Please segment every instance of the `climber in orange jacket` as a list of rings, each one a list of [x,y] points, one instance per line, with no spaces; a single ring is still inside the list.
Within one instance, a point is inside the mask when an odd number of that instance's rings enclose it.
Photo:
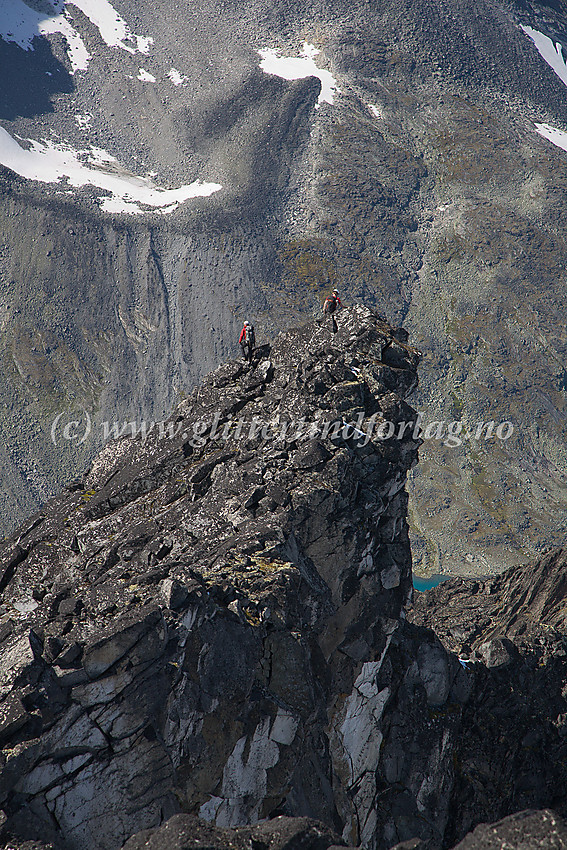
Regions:
[[[330,296],[324,301],[323,312],[325,316],[330,316],[331,320],[333,333],[337,332],[338,328],[334,314],[337,310],[342,308],[342,304],[340,300],[338,290],[334,289],[331,296]]]

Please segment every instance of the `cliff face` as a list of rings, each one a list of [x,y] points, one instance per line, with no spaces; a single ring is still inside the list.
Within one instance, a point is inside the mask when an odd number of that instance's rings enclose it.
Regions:
[[[564,818],[567,813],[567,724],[567,668],[565,600],[567,588],[565,575],[566,555],[562,549],[545,556],[537,563],[507,571],[493,580],[451,580],[424,594],[418,594],[408,617],[415,625],[433,627],[447,650],[457,653],[472,676],[471,696],[462,714],[463,736],[457,751],[451,809],[446,836],[449,846],[481,820],[492,822],[524,809],[550,808]],[[524,845],[521,841],[522,820],[509,818],[509,840],[512,846],[536,846],[536,838],[529,839],[530,828],[540,829],[546,820],[550,832],[545,840],[552,846],[553,824],[547,816],[525,824]],[[477,847],[473,840],[462,847]]]
[[[326,850],[338,840],[374,850],[451,847],[480,822],[506,820],[466,838],[463,847],[497,847],[499,842],[550,841],[562,833],[567,795],[566,744],[565,556],[560,552],[487,581],[453,580],[413,599],[405,479],[417,456],[416,413],[403,399],[416,389],[418,353],[373,311],[360,306],[339,313],[336,335],[327,323],[310,323],[259,349],[253,364],[231,360],[210,374],[168,420],[138,438],[111,441],[87,470],[5,543],[0,551],[0,838],[18,850],[114,850],[122,846],[180,850],[189,845]],[[519,816],[517,811],[542,807],[558,812]]]
[[[407,470],[416,460],[415,413],[402,399],[415,388],[417,356],[402,330],[394,332],[370,310],[360,307],[341,312],[337,335],[326,325],[312,324],[279,336],[271,348],[260,349],[252,368],[234,360],[217,369],[178,408],[160,433],[110,443],[87,471],[3,546],[0,572],[3,595],[0,732],[3,745],[0,797],[11,840],[50,838],[71,848],[114,849],[139,828],[150,827],[181,809],[226,828],[277,814],[316,816],[352,843],[381,848],[418,833],[438,846],[446,821],[451,745],[446,727],[429,719],[434,707],[466,699],[466,674],[429,632],[397,637],[412,584],[404,485]]]
[[[3,246],[0,256],[0,359],[5,379],[0,387],[0,467],[4,486],[0,496],[1,532],[5,533],[33,507],[37,508],[79,468],[86,466],[105,439],[104,424],[146,420],[163,420],[173,406],[201,377],[233,353],[240,328],[234,310],[250,304],[253,288],[250,278],[259,278],[268,248],[250,233],[230,238],[157,232],[142,226],[117,226],[108,218],[102,220],[63,203],[38,203],[17,191],[10,180],[0,181],[3,190],[0,211]],[[62,428],[71,420],[79,423],[70,441],[62,438]],[[219,270],[220,248],[231,255],[230,269]],[[83,434],[88,420],[93,426],[84,442],[76,434]],[[54,421],[62,422],[56,433],[52,428]]]
[[[563,540],[565,532],[565,341],[557,326],[564,311],[565,152],[536,132],[536,124],[565,125],[565,87],[521,26],[566,44],[566,19],[556,4],[450,0],[368,3],[203,3],[197,13],[192,3],[142,5],[122,0],[117,11],[131,31],[126,46],[113,44],[76,4],[64,3],[66,16],[92,56],[87,69],[72,72],[68,46],[60,34],[33,41],[34,51],[0,38],[0,66],[12,82],[0,91],[0,127],[22,143],[71,147],[84,163],[102,149],[117,161],[94,170],[137,182],[150,172],[162,188],[209,180],[223,187],[206,198],[191,198],[172,212],[106,213],[107,191],[20,178],[6,168],[1,174],[0,359],[6,379],[0,391],[1,524],[5,533],[102,447],[101,422],[162,418],[186,389],[233,352],[239,323],[250,316],[265,336],[310,317],[331,285],[338,285],[346,302],[374,305],[392,322],[403,322],[424,354],[417,404],[427,423],[458,421],[473,435],[479,423],[511,421],[516,430],[509,441],[467,439],[453,449],[432,438],[422,448],[422,464],[410,479],[411,523],[416,559],[423,565],[481,572],[508,566]],[[306,41],[319,51],[306,78],[289,81],[261,69],[261,50],[299,61]],[[84,419],[86,410],[98,426],[87,442],[52,446],[50,432],[56,415]],[[333,97],[323,93],[315,74],[335,77]]]

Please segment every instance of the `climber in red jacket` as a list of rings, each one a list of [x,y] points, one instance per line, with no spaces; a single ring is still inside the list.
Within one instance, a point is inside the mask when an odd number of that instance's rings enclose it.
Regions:
[[[244,359],[251,364],[255,345],[255,333],[253,325],[249,321],[245,320],[240,336],[239,341],[240,346],[241,346]]]

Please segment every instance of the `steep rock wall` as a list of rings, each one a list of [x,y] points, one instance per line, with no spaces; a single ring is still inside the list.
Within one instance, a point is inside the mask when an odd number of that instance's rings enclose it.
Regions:
[[[0,798],[12,839],[51,837],[69,847],[112,850],[139,828],[153,827],[181,808],[226,828],[278,814],[317,816],[350,842],[377,849],[418,834],[438,848],[445,827],[454,730],[439,720],[447,702],[459,707],[467,695],[467,675],[430,632],[400,632],[412,585],[404,486],[407,469],[416,461],[415,414],[403,399],[415,388],[418,356],[402,331],[393,331],[366,307],[340,313],[338,334],[326,324],[311,324],[279,336],[272,346],[260,349],[253,366],[231,361],[215,371],[177,409],[165,432],[109,443],[83,478],[75,481],[2,548],[0,583],[3,592]]]
[[[105,422],[121,428],[124,422],[163,420],[175,404],[203,375],[233,352],[242,316],[266,307],[265,297],[253,282],[270,263],[273,247],[254,232],[194,236],[140,226],[118,227],[64,205],[32,204],[6,189],[1,210],[3,245],[0,257],[0,286],[2,298],[0,356],[5,379],[0,390],[0,469],[5,486],[0,497],[5,533],[10,528],[17,513],[41,504],[53,493],[54,481],[61,485],[87,464],[105,441]],[[76,421],[70,441],[62,435],[66,423]],[[87,439],[79,441],[90,423]]]
[[[526,832],[523,846],[534,846],[537,840],[529,834],[531,828],[550,831],[550,837],[545,840],[552,844],[555,824],[546,812],[522,826],[522,818],[510,817],[519,811],[548,808],[564,818],[567,813],[567,692],[566,631],[565,601],[567,590],[565,578],[566,550],[551,551],[536,563],[506,571],[498,577],[481,580],[451,580],[417,597],[408,618],[421,627],[433,627],[447,650],[456,653],[471,675],[471,695],[462,715],[464,734],[455,754],[454,777],[446,839],[449,846],[482,821],[492,823],[506,816],[511,846],[521,846],[523,828]],[[476,840],[489,831],[480,829],[462,847],[477,847]]]

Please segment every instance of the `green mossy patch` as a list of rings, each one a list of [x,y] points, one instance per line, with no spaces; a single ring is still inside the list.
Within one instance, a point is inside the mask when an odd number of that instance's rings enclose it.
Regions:
[[[337,273],[336,262],[329,255],[328,247],[323,240],[292,240],[284,244],[279,253],[279,258],[283,268],[283,283],[292,293],[299,287],[306,287],[315,294],[321,294],[323,290],[335,287],[339,283]]]

